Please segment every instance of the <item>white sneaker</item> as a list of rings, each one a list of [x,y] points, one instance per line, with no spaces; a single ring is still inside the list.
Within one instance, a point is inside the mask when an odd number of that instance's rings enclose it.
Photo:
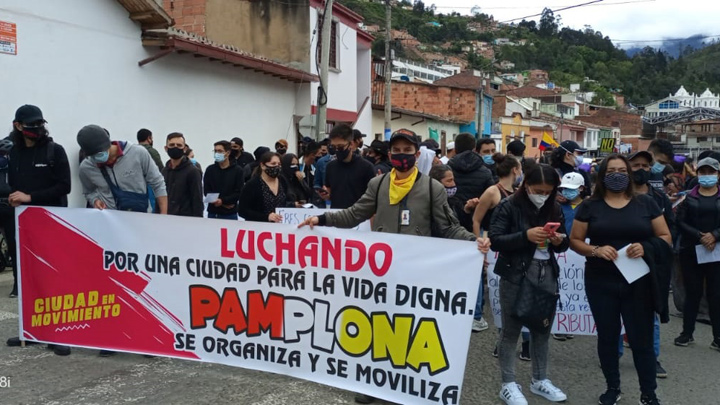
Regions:
[[[514,382],[502,384],[503,385],[499,394],[501,400],[502,400],[508,405],[529,405],[525,397],[521,391],[521,386]]]
[[[488,323],[481,317],[478,321],[478,319],[473,320],[472,329],[473,332],[477,332],[487,330],[489,327]]]
[[[553,385],[549,379],[546,379],[538,381],[533,380],[530,388],[531,392],[553,402],[563,402],[567,400],[567,395],[560,390],[560,389]]]

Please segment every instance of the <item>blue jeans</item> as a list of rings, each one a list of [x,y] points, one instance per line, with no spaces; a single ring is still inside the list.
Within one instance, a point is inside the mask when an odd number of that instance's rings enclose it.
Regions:
[[[484,299],[484,287],[487,282],[485,272],[486,268],[483,265],[483,269],[476,302],[474,312],[474,319],[477,320],[481,319],[483,315]]]
[[[653,337],[654,341],[653,343],[656,359],[659,358],[660,352],[660,322],[659,317],[656,313],[654,324],[654,335]],[[623,335],[621,335],[619,341],[619,348],[618,352],[620,357],[624,355]]]
[[[222,214],[212,213],[208,212],[208,218],[215,219],[217,219],[238,220],[238,214]]]

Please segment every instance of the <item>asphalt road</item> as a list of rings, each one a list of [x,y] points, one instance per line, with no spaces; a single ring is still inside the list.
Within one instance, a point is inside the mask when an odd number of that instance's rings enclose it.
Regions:
[[[97,351],[73,348],[72,356],[59,357],[41,345],[13,348],[1,344],[0,349],[0,404],[246,404],[263,405],[286,404],[353,404],[353,394],[330,387],[284,376],[219,365],[164,358],[148,359],[138,355],[122,354],[107,358],[100,358]],[[661,330],[661,360],[669,375],[667,379],[659,380],[658,394],[664,404],[679,404],[706,405],[720,404],[720,352],[709,349],[711,333],[709,325],[699,324],[695,336],[696,344],[688,348],[675,347],[671,342],[681,329],[681,319],[673,317]],[[598,395],[605,389],[595,350],[595,339],[591,337],[578,337],[568,342],[551,341],[549,377],[568,394],[568,404],[596,404]],[[500,373],[497,361],[491,354],[497,334],[492,328],[472,335],[462,397],[462,404],[499,404]],[[0,274],[0,335],[3,339],[18,335],[17,300],[8,298],[13,276],[7,271]],[[639,400],[639,389],[631,357],[626,354],[621,361],[624,397],[621,404],[636,404]],[[518,361],[517,374],[531,404],[544,404],[548,402],[529,393],[530,364]]]

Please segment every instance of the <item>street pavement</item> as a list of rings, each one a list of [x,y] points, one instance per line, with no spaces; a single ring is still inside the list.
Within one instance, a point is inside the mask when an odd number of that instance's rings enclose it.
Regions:
[[[123,354],[101,359],[96,350],[74,348],[71,356],[59,357],[42,345],[14,348],[0,344],[0,404],[241,404],[264,405],[287,404],[307,405],[326,404],[353,404],[353,394],[334,388],[285,376],[213,364],[164,358],[146,358],[139,355]],[[671,404],[713,405],[720,404],[720,353],[710,349],[711,333],[709,325],[699,324],[695,335],[696,344],[687,348],[676,347],[671,343],[681,329],[681,318],[672,317],[671,322],[661,327],[661,360],[669,375],[667,379],[658,380],[658,393],[664,405]],[[597,397],[605,390],[604,382],[596,354],[594,337],[579,336],[563,343],[551,340],[549,378],[568,394],[568,404],[597,404]],[[491,354],[497,334],[490,319],[491,329],[472,334],[461,404],[499,404],[500,373],[497,361]],[[18,335],[17,299],[8,298],[12,280],[11,271],[0,272],[0,335],[3,339]],[[629,350],[621,360],[624,397],[620,404],[637,404],[641,395]],[[517,361],[517,376],[531,404],[546,404],[550,402],[528,393],[531,374],[530,363]],[[2,382],[9,381],[9,387]]]

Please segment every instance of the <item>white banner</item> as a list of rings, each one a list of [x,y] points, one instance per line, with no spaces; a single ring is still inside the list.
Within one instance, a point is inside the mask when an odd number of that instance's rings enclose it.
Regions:
[[[293,225],[215,220],[125,212],[59,208],[22,207],[18,209],[21,308],[20,319],[21,336],[25,339],[51,343],[182,358],[230,365],[289,375],[405,404],[459,404],[475,303],[483,257],[473,242],[317,227],[298,229]]]
[[[592,335],[596,334],[595,324],[585,292],[584,273],[586,258],[569,249],[567,252],[557,255],[560,272],[559,280],[560,298],[553,326],[552,333],[561,334]],[[498,254],[491,251],[488,255],[489,264],[487,280],[488,286],[488,298],[495,325],[500,328],[502,323],[499,296],[499,278],[494,272]]]
[[[298,225],[310,217],[322,215],[327,212],[341,211],[338,209],[304,208],[276,208],[275,212],[283,218],[281,223],[294,225]],[[369,220],[352,229],[362,231],[371,231],[371,225]]]

